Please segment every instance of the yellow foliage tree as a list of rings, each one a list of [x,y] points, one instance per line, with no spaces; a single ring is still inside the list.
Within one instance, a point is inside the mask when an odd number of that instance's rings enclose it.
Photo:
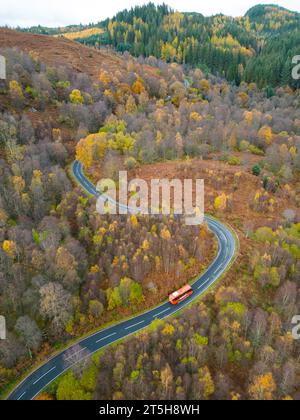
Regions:
[[[61,130],[58,128],[53,128],[52,133],[53,138],[55,142],[60,142],[62,139]]]
[[[95,274],[99,273],[100,271],[100,269],[98,265],[95,265],[90,268],[90,273]]]
[[[100,160],[104,158],[107,146],[107,133],[99,133],[97,134],[92,134],[85,138],[80,140],[76,147],[76,159],[82,163],[86,169],[90,169],[93,165],[95,161]]]
[[[5,240],[2,247],[4,252],[10,257],[13,258],[16,256],[16,245],[13,241],[7,240]]]
[[[70,95],[70,100],[72,103],[77,105],[82,104],[84,103],[84,99],[80,91],[81,90],[76,89],[72,91]]]
[[[184,146],[182,137],[180,133],[178,131],[175,138],[175,145],[176,151],[179,157],[181,157],[183,153]]]
[[[155,259],[155,263],[156,271],[158,271],[158,273],[161,269],[161,260],[159,256],[156,256]]]
[[[144,251],[148,251],[150,248],[150,244],[148,240],[145,240],[143,243],[142,248]]]
[[[137,108],[135,100],[133,97],[133,96],[130,95],[127,100],[125,108],[127,113],[135,113],[137,110]]]
[[[168,62],[173,61],[176,57],[177,59],[177,50],[172,44],[166,43],[162,45],[161,50],[161,58],[166,61]]]
[[[161,232],[161,235],[160,235],[162,239],[169,241],[171,238],[171,234],[169,230],[165,227],[164,228]]]
[[[107,71],[101,71],[99,77],[99,79],[103,84],[106,88],[111,82],[111,79]]]
[[[208,93],[210,89],[210,84],[208,80],[206,79],[202,79],[200,82],[200,87],[201,91],[205,92],[203,93]]]
[[[203,119],[201,115],[200,114],[196,112],[192,112],[190,115],[190,120],[192,121],[199,122]]]
[[[14,99],[22,101],[24,100],[24,96],[23,93],[22,88],[19,83],[15,80],[13,80],[9,82],[9,88],[10,94],[12,97]]]
[[[137,227],[138,225],[138,220],[136,215],[132,215],[131,218],[131,224],[133,227]]]
[[[113,95],[110,89],[107,89],[104,91],[104,95],[107,97],[113,98]]]
[[[232,391],[231,396],[232,401],[239,401],[241,399],[241,395],[237,393],[233,392]]]
[[[256,400],[271,400],[273,399],[273,395],[277,388],[272,373],[268,373],[263,375],[262,375],[255,378],[253,384],[250,385],[249,390],[249,395]]]
[[[13,184],[16,191],[20,194],[24,191],[25,187],[25,183],[24,179],[20,176],[14,176],[12,180],[13,180]]]
[[[249,98],[248,94],[244,92],[240,92],[238,95],[238,97],[240,101],[242,107],[246,107],[247,103],[248,105]]]
[[[249,124],[251,124],[253,121],[253,112],[249,111],[245,111],[244,115],[245,121]]]
[[[203,387],[203,394],[205,399],[207,399],[214,394],[215,390],[215,386],[210,372],[207,366],[203,368],[199,369],[199,378],[201,383]]]
[[[145,91],[144,83],[143,83],[142,79],[138,79],[132,86],[132,91],[134,94],[138,94],[139,95],[143,92]]]
[[[216,197],[214,205],[216,210],[222,210],[222,211],[226,210],[227,204],[227,197],[225,193],[222,193],[220,196]]]
[[[121,131],[114,134],[113,138],[109,140],[109,147],[113,150],[119,151],[123,156],[126,152],[127,152],[131,151],[135,143],[135,139],[128,134],[123,134],[125,133]]]
[[[271,127],[267,126],[262,126],[258,133],[261,139],[265,140],[266,144],[269,145],[272,143],[273,139],[273,133]]]
[[[166,324],[166,325],[162,331],[162,334],[166,336],[169,335],[169,336],[173,336],[175,332],[175,330],[174,326],[170,324]]]
[[[295,158],[297,151],[296,147],[291,147],[289,151],[292,158]]]

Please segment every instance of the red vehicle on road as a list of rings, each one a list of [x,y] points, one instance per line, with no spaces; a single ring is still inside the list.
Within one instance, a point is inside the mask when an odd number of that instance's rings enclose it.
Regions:
[[[169,296],[169,301],[172,305],[176,305],[186,299],[193,294],[193,290],[191,286],[189,285],[184,286],[184,287],[173,293]]]

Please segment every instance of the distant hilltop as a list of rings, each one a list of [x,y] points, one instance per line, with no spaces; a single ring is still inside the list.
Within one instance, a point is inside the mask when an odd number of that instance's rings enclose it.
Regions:
[[[18,30],[42,35],[61,36],[94,47],[110,46],[120,53],[128,52],[134,56],[154,56],[167,62],[174,62],[200,68],[205,72],[214,74],[225,78],[229,81],[239,84],[244,81],[248,83],[255,82],[260,88],[290,85],[293,89],[299,87],[299,82],[292,79],[292,57],[300,54],[299,48],[300,42],[300,14],[276,5],[258,5],[252,8],[242,17],[233,18],[221,14],[210,17],[206,17],[199,13],[184,13],[176,12],[166,5],[155,6],[152,2],[147,5],[121,11],[115,17],[95,24],[85,25],[74,25],[63,28],[47,28],[40,26]],[[154,32],[153,27],[157,28]]]

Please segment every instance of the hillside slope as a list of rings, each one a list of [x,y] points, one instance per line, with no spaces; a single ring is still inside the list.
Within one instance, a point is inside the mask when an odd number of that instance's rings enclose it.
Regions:
[[[299,31],[300,18],[300,14],[296,12],[291,11],[285,8],[275,5],[257,5],[249,10],[246,15],[250,20],[253,26],[256,25],[260,25],[259,27],[255,26],[260,32],[278,34],[278,32],[284,32],[297,29]]]
[[[56,38],[48,36],[22,33],[8,29],[0,29],[0,48],[16,48],[28,53],[33,52],[43,62],[51,66],[67,65],[71,67],[76,71],[86,73],[92,77],[98,77],[100,68],[106,67],[112,70],[116,70],[122,67],[123,62],[117,55],[112,52],[107,52],[88,48],[65,38],[61,37]]]
[[[229,16],[219,15],[206,17],[198,13],[183,13],[175,12],[166,6],[156,6],[151,3],[144,6],[122,11],[112,18],[94,25],[90,36],[84,36],[78,35],[77,41],[84,44],[97,47],[107,45],[114,47],[119,52],[127,51],[134,56],[152,56],[170,62],[175,62],[201,68],[207,72],[224,77],[228,80],[239,84],[243,81],[257,83],[260,88],[290,85],[293,88],[299,88],[299,81],[292,80],[292,57],[298,54],[298,48],[300,37],[300,14],[275,5],[258,5],[250,9],[245,16],[234,18]],[[61,28],[54,29],[44,28],[46,33],[61,33]],[[40,27],[26,30],[34,32],[44,30]],[[72,26],[68,31],[68,36],[74,36]],[[90,31],[91,25],[86,28]]]

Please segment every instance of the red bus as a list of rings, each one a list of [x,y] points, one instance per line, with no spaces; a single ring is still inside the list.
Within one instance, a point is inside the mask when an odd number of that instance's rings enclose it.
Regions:
[[[193,290],[191,286],[189,285],[187,285],[185,286],[179,290],[173,293],[169,296],[169,301],[172,305],[176,305],[187,298],[193,294]]]

